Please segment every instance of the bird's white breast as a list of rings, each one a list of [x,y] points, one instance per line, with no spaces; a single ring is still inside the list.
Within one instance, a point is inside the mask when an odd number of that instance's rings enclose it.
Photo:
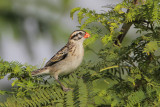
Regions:
[[[84,54],[84,50],[83,45],[76,45],[76,47],[75,45],[70,53],[69,51],[67,58],[65,59],[63,65],[64,63],[62,70],[61,68],[61,72],[58,74],[67,74],[75,70],[81,63],[83,59]]]

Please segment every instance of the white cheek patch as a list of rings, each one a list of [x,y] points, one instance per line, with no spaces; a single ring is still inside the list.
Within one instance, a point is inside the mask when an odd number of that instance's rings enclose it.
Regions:
[[[82,38],[82,36],[80,35],[78,35],[78,40]]]

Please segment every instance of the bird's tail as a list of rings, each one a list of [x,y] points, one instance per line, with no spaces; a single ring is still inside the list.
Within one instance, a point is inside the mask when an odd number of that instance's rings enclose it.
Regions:
[[[31,72],[32,76],[35,76],[44,74],[48,74],[49,73],[49,69],[47,67],[43,67],[45,68],[38,69],[34,71]]]

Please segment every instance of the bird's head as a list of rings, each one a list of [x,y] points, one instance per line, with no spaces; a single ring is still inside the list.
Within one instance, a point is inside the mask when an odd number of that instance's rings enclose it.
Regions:
[[[86,32],[82,30],[77,30],[73,32],[70,36],[69,41],[75,42],[79,42],[83,43],[83,42],[86,38],[91,37],[89,36],[91,35]]]

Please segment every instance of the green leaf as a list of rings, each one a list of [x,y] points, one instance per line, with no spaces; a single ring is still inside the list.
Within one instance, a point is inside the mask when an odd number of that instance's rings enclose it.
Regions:
[[[31,88],[34,87],[35,84],[31,81],[28,81],[27,83],[27,87]]]
[[[15,74],[19,74],[17,73],[21,72],[21,69],[17,64],[16,67],[13,69]]]
[[[70,17],[72,18],[73,21],[73,16],[75,12],[79,11],[81,8],[79,7],[72,9],[70,13]]]
[[[123,14],[124,12],[123,13],[122,8],[125,7],[121,4],[119,4],[114,7],[114,11],[118,12],[119,14]]]
[[[7,93],[7,91],[4,91],[0,90],[0,95],[3,95]]]
[[[0,70],[1,72],[4,68],[2,67],[4,67],[3,63],[0,63]]]
[[[85,12],[81,11],[77,14],[78,17],[78,21],[80,25],[81,23],[81,22],[84,17],[83,15],[84,13]]]
[[[11,84],[13,88],[14,85],[18,83],[18,79],[15,80],[14,79],[12,84]]]
[[[158,48],[158,46],[157,41],[149,41],[151,42],[147,43],[143,51],[144,52],[146,52],[149,56],[150,51],[152,53],[156,51]]]

